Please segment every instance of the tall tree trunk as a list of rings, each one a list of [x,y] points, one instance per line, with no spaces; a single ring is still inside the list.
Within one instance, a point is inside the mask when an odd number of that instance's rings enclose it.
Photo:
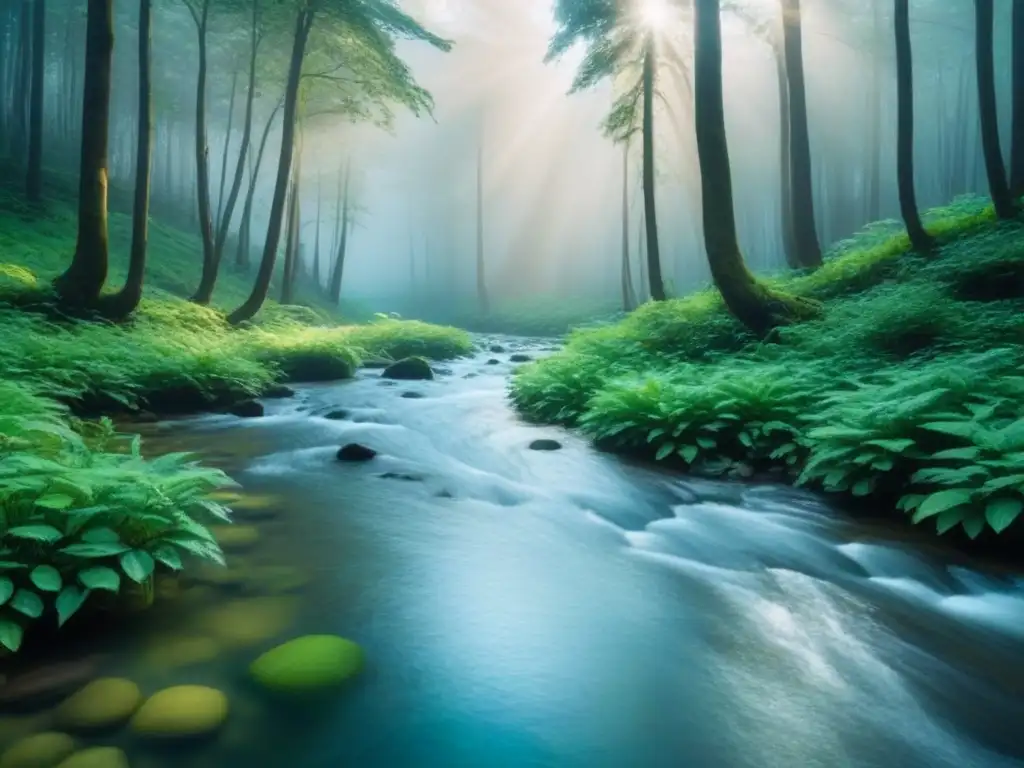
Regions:
[[[882,149],[881,126],[882,90],[881,42],[882,37],[881,0],[871,0],[873,8],[873,21],[871,67],[871,82],[869,98],[869,147],[870,157],[869,166],[867,212],[868,221],[878,221],[881,217],[881,159]]]
[[[786,73],[785,58],[782,41],[778,39],[772,46],[775,61],[779,102],[780,140],[780,224],[783,246],[787,263],[793,269],[801,266],[797,256],[793,220],[793,199],[791,165],[791,134],[789,85]]]
[[[666,297],[662,274],[656,210],[656,181],[654,173],[654,123],[653,109],[656,65],[653,32],[646,39],[643,63],[643,113],[642,136],[642,165],[645,225],[647,236],[647,251],[650,295],[654,301],[664,301]]]
[[[151,0],[139,0],[138,55],[138,123],[136,169],[132,225],[132,238],[128,273],[125,285],[110,301],[107,312],[116,317],[126,317],[136,310],[142,297],[147,248],[153,129],[153,119],[151,97]]]
[[[31,6],[31,0],[22,0],[19,19],[20,23],[17,71],[17,81],[13,101],[15,113],[16,143],[19,158],[23,157],[27,147],[28,131],[28,120],[27,109],[28,105],[31,79],[31,39],[32,35]]]
[[[87,0],[86,45],[84,76],[82,133],[76,249],[70,267],[55,280],[55,287],[64,301],[74,304],[91,304],[97,300],[107,277],[108,267],[107,197],[108,179],[107,161],[112,59],[114,37],[112,0]]]
[[[9,53],[12,48],[11,41],[12,34],[10,23],[11,14],[14,6],[10,3],[2,3],[0,7],[0,152],[7,152],[9,148],[9,91],[8,87]]]
[[[990,192],[997,215],[1001,218],[1008,219],[1016,216],[1016,206],[1011,195],[1000,146],[995,83],[993,39],[994,33],[994,15],[993,0],[975,0],[975,34],[976,70],[982,144],[986,173]]]
[[[308,8],[301,8],[296,15],[296,23],[284,102],[282,140],[274,193],[269,214],[267,233],[264,250],[255,283],[249,298],[227,318],[230,323],[237,324],[253,317],[259,310],[266,298],[273,273],[282,225],[287,184],[290,174],[296,125],[298,94],[305,48],[314,17],[314,11]]]
[[[288,218],[286,232],[285,257],[282,274],[280,300],[281,304],[292,304],[292,278],[295,271],[295,262],[297,258],[296,249],[298,237],[298,211],[299,207],[298,178],[292,178],[290,192]]]
[[[196,91],[195,149],[198,222],[202,241],[203,255],[202,273],[199,286],[190,300],[199,304],[208,304],[212,298],[216,280],[216,268],[210,192],[208,134],[206,109],[207,103],[208,46],[207,42],[208,22],[211,0],[201,0],[201,6],[198,12],[193,11],[198,33],[198,69]]]
[[[1012,109],[1010,179],[1011,194],[1015,197],[1024,196],[1024,2],[1018,0],[1013,4],[1012,17],[1012,90],[1013,94]]]
[[[623,311],[630,312],[637,306],[637,302],[632,283],[630,262],[629,223],[629,141],[623,143],[622,215],[622,221],[621,286]]]
[[[322,176],[318,174],[317,193],[317,204],[315,225],[316,229],[314,244],[314,251],[312,271],[313,280],[316,287],[320,288],[320,247],[323,193],[322,186]]]
[[[916,199],[914,165],[914,110],[912,53],[909,20],[909,0],[895,0],[894,13],[894,24],[897,78],[897,177],[900,209],[913,247],[922,252],[929,250],[932,244],[931,238],[925,230],[920,218]]]
[[[45,77],[46,7],[45,0],[34,0],[32,52],[32,67],[27,174],[26,183],[27,199],[36,204],[42,200],[42,172],[44,85]]]
[[[705,245],[713,279],[727,306],[737,319],[755,333],[762,336],[794,316],[814,315],[819,309],[814,305],[770,292],[746,267],[737,240],[733,202],[730,164],[724,117],[720,4],[719,0],[695,0],[695,50],[694,83],[696,136],[701,178]]]
[[[792,194],[794,238],[796,249],[796,258],[801,267],[816,267],[821,265],[822,257],[815,221],[810,148],[802,47],[802,24],[800,0],[783,0],[783,26],[785,65],[789,89]]]
[[[340,302],[341,291],[347,246],[347,238],[349,229],[350,211],[350,188],[351,158],[347,158],[344,171],[344,185],[341,222],[337,252],[330,279],[330,299],[337,306]]]
[[[232,74],[232,84],[229,99],[225,135],[220,168],[217,207],[214,219],[214,230],[219,231],[222,221],[228,162],[232,137],[238,81],[238,73],[237,68]],[[239,160],[244,159],[240,152]]]
[[[476,283],[478,308],[482,315],[489,315],[490,307],[486,283],[484,243],[483,196],[483,145],[484,137],[483,122],[482,117],[479,131],[477,153],[476,184],[476,221],[477,225],[476,238]]]
[[[243,209],[239,240],[239,245],[236,255],[236,265],[245,269],[249,267],[251,235],[251,221],[255,192],[264,153],[272,125],[277,114],[281,108],[283,102],[278,102],[268,119],[264,127],[256,156],[255,165],[250,168],[249,184]]]

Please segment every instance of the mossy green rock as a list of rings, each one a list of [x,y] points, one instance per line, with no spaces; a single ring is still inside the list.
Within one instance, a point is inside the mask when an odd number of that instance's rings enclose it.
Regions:
[[[268,651],[256,659],[249,668],[254,680],[268,690],[283,693],[298,693],[318,691],[340,686],[361,671],[364,665],[364,655],[361,647],[352,641],[334,635],[311,635],[294,639]]]
[[[29,736],[16,742],[0,755],[0,768],[53,768],[75,751],[75,743],[72,737],[66,734],[57,732],[45,732]]]
[[[118,678],[101,678],[91,682],[63,702],[54,712],[54,722],[60,728],[71,731],[84,731],[104,729],[119,725],[127,721],[138,708],[142,700],[142,695],[138,686],[130,680]]]
[[[115,747],[90,747],[74,754],[58,764],[57,768],[129,768],[128,758],[122,750]]]
[[[168,688],[158,692],[145,701],[131,720],[131,728],[139,735],[163,738],[185,738],[206,735],[218,729],[226,720],[228,713],[228,699],[221,691],[209,687],[194,685],[184,685]]]
[[[431,380],[435,377],[428,361],[421,357],[408,357],[391,364],[381,374],[382,378],[401,380]]]

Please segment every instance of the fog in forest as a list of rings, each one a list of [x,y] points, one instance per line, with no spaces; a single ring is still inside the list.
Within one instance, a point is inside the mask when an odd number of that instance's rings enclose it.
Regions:
[[[339,247],[341,219],[348,221],[343,295],[390,309],[430,315],[430,307],[474,300],[479,229],[488,292],[495,303],[549,295],[615,302],[620,293],[624,233],[634,282],[642,286],[644,242],[639,141],[615,143],[600,131],[615,95],[608,80],[580,93],[568,94],[581,57],[577,48],[546,64],[547,44],[556,27],[548,0],[419,0],[401,5],[429,29],[455,44],[447,53],[418,42],[399,42],[398,52],[434,101],[432,113],[355,114],[343,96],[321,96],[316,87],[336,66],[311,56],[303,71],[312,85],[300,115],[297,162],[301,269],[325,283]],[[895,164],[895,91],[891,4],[858,0],[805,0],[802,21],[816,226],[825,247],[878,218],[898,217]],[[724,10],[724,90],[739,239],[751,268],[762,273],[786,267],[781,229],[779,68],[768,38],[777,21],[778,1],[745,0]],[[919,0],[911,3],[915,72],[917,188],[922,209],[962,193],[986,191],[974,77],[971,3]],[[689,75],[692,30],[683,27],[661,41],[680,65],[658,73],[655,112],[655,164],[662,265],[669,294],[678,295],[707,282]],[[196,226],[195,93],[199,57],[195,24],[180,1],[154,5],[154,88],[153,217]],[[249,154],[239,200],[232,213],[225,262],[258,264],[274,184],[280,140],[279,110],[292,31],[287,23],[261,32]],[[216,0],[210,4],[208,99],[210,188],[215,223],[234,174],[245,112],[250,36],[247,19]],[[47,12],[46,165],[76,172],[80,122],[85,3],[50,0]],[[110,148],[112,208],[124,210],[115,189],[130,189],[134,171],[137,69],[134,8],[118,4]],[[997,2],[996,77],[1003,136],[1008,136],[1010,112],[1009,1]],[[256,173],[248,258],[237,246],[244,196]],[[265,125],[274,116],[259,169],[253,162]],[[343,213],[345,167],[350,167],[348,213]]]

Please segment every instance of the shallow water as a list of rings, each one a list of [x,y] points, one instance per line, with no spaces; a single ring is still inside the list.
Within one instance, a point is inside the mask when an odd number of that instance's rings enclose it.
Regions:
[[[218,686],[232,698],[232,717],[217,740],[170,753],[115,733],[92,741],[124,745],[135,768],[370,765],[391,768],[748,768],[944,768],[1024,766],[1024,581],[959,560],[920,538],[851,523],[812,496],[783,488],[693,481],[623,464],[556,429],[522,425],[506,405],[508,354],[486,353],[445,366],[435,382],[385,383],[371,370],[354,382],[305,388],[292,400],[271,402],[263,419],[210,416],[147,428],[150,449],[197,449],[232,472],[252,497],[239,511],[240,523],[259,528],[261,540],[251,552],[232,557],[228,575],[204,574],[121,638],[122,647],[102,662],[102,672],[135,678],[146,692],[180,682]],[[247,662],[277,641],[308,632],[339,633],[363,644],[371,662],[366,674],[337,700],[304,710],[265,700],[245,683]],[[340,443],[361,442],[381,452],[368,464],[341,464],[333,457]],[[537,437],[555,437],[565,447],[553,453],[527,449]],[[349,420],[327,420],[322,415],[340,407],[352,412]],[[20,724],[38,729],[46,714]]]

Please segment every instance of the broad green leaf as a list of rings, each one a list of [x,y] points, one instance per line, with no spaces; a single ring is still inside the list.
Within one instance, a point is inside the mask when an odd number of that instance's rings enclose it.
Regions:
[[[164,545],[156,548],[151,553],[155,560],[174,570],[181,570],[182,566],[181,558],[179,554],[173,547]]]
[[[977,538],[985,528],[985,517],[979,514],[974,514],[965,518],[962,522],[963,527],[968,536],[972,539]]]
[[[972,421],[948,421],[946,422],[931,422],[920,425],[924,429],[970,440],[980,431],[981,427],[976,423]]]
[[[41,598],[36,593],[26,589],[19,589],[10,601],[9,606],[15,610],[31,618],[38,618],[42,615],[44,608],[44,604]]]
[[[662,460],[672,453],[675,449],[675,445],[671,442],[668,442],[661,445],[656,454],[655,458],[658,462]]]
[[[7,531],[7,534],[14,537],[48,543],[52,543],[57,541],[64,537],[63,532],[53,526],[47,525],[27,525],[12,528]]]
[[[918,522],[923,519],[969,503],[973,497],[974,489],[956,488],[936,492],[931,494],[920,504],[914,517],[914,522]]]
[[[13,594],[15,590],[13,582],[9,577],[0,577],[0,605],[5,604]]]
[[[118,533],[109,527],[98,527],[84,531],[80,537],[83,542],[94,544],[116,543],[120,543],[120,537]]]
[[[72,616],[80,609],[89,593],[85,590],[73,585],[68,585],[62,590],[56,599],[55,604],[58,616],[58,625],[63,626],[66,622]]]
[[[866,441],[866,444],[879,447],[894,453],[902,453],[915,445],[915,441],[911,439],[878,439]]]
[[[869,478],[858,481],[852,486],[852,494],[859,497],[866,496],[870,494],[874,489],[874,480]]]
[[[982,490],[988,492],[1010,488],[1016,488],[1024,491],[1024,474],[1016,474],[1007,476],[995,478],[986,482],[982,487]]]
[[[684,460],[688,464],[692,464],[696,459],[699,454],[699,450],[697,446],[693,445],[686,445],[679,449],[678,453]]]
[[[20,625],[12,621],[4,619],[0,621],[0,644],[12,652],[17,652],[21,645],[23,637],[23,630]]]
[[[985,518],[990,526],[999,534],[1011,525],[1024,509],[1024,501],[1018,498],[999,498],[988,502],[985,511]]]
[[[143,583],[152,575],[155,565],[153,558],[149,553],[142,550],[132,550],[121,555],[120,562],[122,569],[129,578],[138,583]]]
[[[909,511],[917,508],[926,497],[925,495],[917,494],[909,494],[901,497],[896,505],[898,510]]]
[[[716,447],[718,443],[714,439],[707,437],[700,436],[696,438],[696,442],[699,447],[705,450],[710,450]]]
[[[66,554],[77,557],[86,558],[96,558],[112,556],[126,552],[131,549],[126,545],[118,543],[81,543],[79,544],[73,544],[63,548],[61,551]]]
[[[980,455],[980,449],[975,446],[970,446],[940,451],[932,455],[932,459],[947,460],[945,459],[961,460],[965,460],[969,461],[974,460]]]
[[[936,518],[936,524],[937,530],[940,535],[945,533],[963,521],[968,510],[966,506],[959,506],[953,508],[947,509],[938,514]]]
[[[112,592],[118,592],[120,588],[120,575],[114,570],[110,568],[102,566],[97,566],[82,570],[78,574],[78,578],[87,589],[98,590],[104,590]]]
[[[35,504],[42,507],[55,510],[63,510],[70,507],[75,503],[75,499],[70,495],[59,493],[52,493],[36,499]]]
[[[664,434],[666,430],[663,428],[656,428],[649,431],[647,435],[646,441],[649,443],[653,442],[656,439]]]
[[[30,574],[30,578],[33,584],[39,589],[46,592],[59,592],[62,586],[62,579],[59,571],[54,567],[47,565],[40,565],[33,569]]]

